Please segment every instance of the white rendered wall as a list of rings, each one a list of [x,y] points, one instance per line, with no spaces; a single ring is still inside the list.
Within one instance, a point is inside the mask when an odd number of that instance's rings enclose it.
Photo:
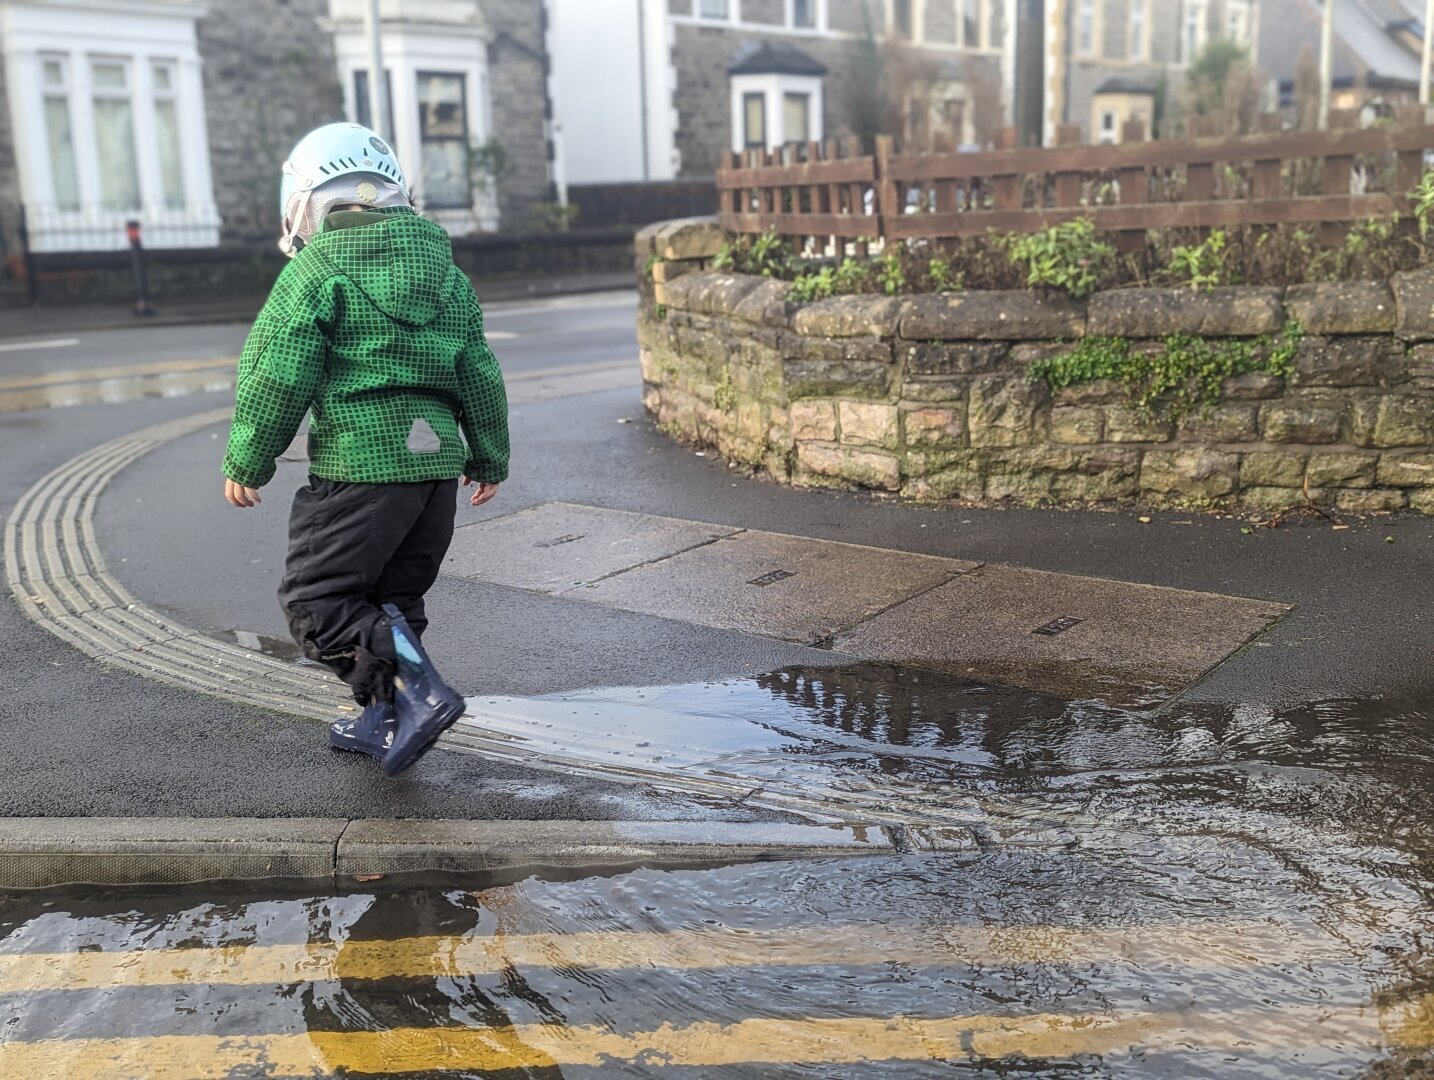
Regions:
[[[639,181],[645,179],[642,126],[642,29],[639,19],[639,0],[550,0],[552,16],[551,39],[553,46],[554,118],[568,185]],[[658,7],[662,0],[644,0],[649,6]]]

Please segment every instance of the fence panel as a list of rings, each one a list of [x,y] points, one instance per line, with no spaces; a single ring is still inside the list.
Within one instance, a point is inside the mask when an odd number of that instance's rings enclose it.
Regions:
[[[1138,122],[1127,126],[1122,144],[1097,146],[1075,144],[1075,129],[1060,129],[1061,146],[1020,149],[1010,133],[1001,133],[997,149],[973,153],[899,154],[890,138],[879,139],[875,156],[839,155],[833,143],[790,149],[779,163],[768,154],[734,156],[730,167],[718,173],[725,227],[737,232],[757,233],[773,229],[788,237],[824,239],[944,239],[980,235],[989,229],[1026,234],[1077,217],[1090,217],[1101,230],[1116,233],[1123,245],[1135,244],[1146,230],[1296,224],[1339,228],[1353,221],[1408,211],[1407,191],[1418,181],[1426,154],[1434,147],[1434,127],[1407,113],[1393,126],[1357,129],[1352,115],[1337,115],[1331,131],[1280,133],[1277,118],[1260,118],[1260,135],[1211,139],[1194,123],[1189,139],[1146,142]]]

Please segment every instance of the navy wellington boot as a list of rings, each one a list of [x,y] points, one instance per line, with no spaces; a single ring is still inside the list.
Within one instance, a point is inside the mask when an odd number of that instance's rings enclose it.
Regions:
[[[382,764],[383,772],[390,777],[397,775],[415,763],[464,712],[465,700],[442,680],[402,613],[394,605],[385,604],[383,609],[390,621],[398,662],[398,670],[394,678],[394,702],[397,713],[397,732]]]
[[[332,747],[339,750],[362,753],[380,760],[384,757],[392,743],[397,731],[396,713],[392,704],[374,703],[365,707],[357,718],[342,718],[330,724],[330,739]]]

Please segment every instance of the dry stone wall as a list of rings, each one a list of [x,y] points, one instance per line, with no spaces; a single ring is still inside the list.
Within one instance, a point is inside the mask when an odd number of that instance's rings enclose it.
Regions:
[[[669,433],[795,484],[871,488],[919,499],[1064,504],[1221,505],[1266,510],[1313,500],[1347,511],[1434,510],[1434,269],[1400,274],[1393,281],[1214,290],[1131,289],[1095,295],[1086,303],[1020,291],[900,297],[854,296],[794,305],[786,282],[707,270],[723,236],[714,223],[698,219],[652,227],[637,236],[639,262],[660,258],[643,277],[645,299],[638,324],[646,408]],[[1121,336],[1138,345],[1181,333],[1210,339],[1249,338],[1279,331],[1292,318],[1306,330],[1288,378],[1254,373],[1227,380],[1214,407],[1172,421],[1140,412],[1119,383],[1095,382],[1054,392],[1028,374],[1031,363],[1061,353],[1082,335]]]

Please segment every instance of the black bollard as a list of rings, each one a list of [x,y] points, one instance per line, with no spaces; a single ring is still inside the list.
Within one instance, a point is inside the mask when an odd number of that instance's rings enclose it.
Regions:
[[[149,297],[143,245],[142,245],[140,221],[131,220],[126,223],[126,231],[131,251],[131,262],[136,291],[136,300],[134,308],[134,314],[141,317],[152,316],[157,312]]]

